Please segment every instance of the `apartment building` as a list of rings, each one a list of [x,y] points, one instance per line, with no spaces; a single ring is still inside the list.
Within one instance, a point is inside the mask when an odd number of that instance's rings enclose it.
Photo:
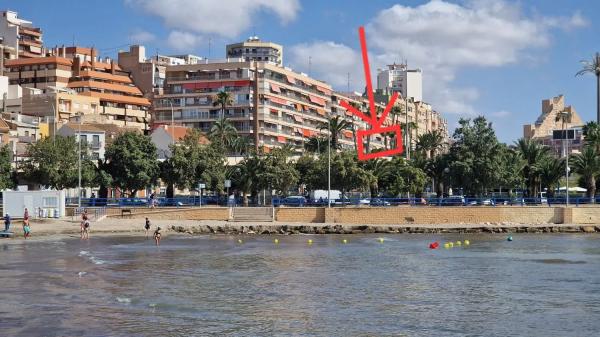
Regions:
[[[240,134],[251,138],[256,146],[267,150],[287,143],[301,148],[308,137],[319,135],[324,132],[322,128],[327,122],[327,114],[331,100],[332,89],[328,84],[271,63],[229,59],[221,61],[211,61],[204,64],[169,66],[167,70],[165,94],[154,101],[154,124],[171,124],[171,116],[177,124],[198,129],[208,133],[212,125],[221,115],[220,107],[214,105],[214,97],[220,90],[231,93],[233,104],[227,107],[224,115],[232,122]]]
[[[396,64],[394,63],[384,70],[378,69],[377,78],[377,89],[381,90],[385,95],[390,95],[395,92],[399,92],[401,96],[417,102],[423,101],[422,88],[422,71],[419,69],[408,69],[406,64]]]
[[[17,12],[11,11],[2,11],[0,18],[0,36],[2,48],[2,53],[0,56],[0,61],[11,59],[24,58],[39,57],[44,55],[42,36],[43,34],[40,28],[34,27],[32,22],[18,17]]]
[[[226,46],[226,56],[229,58],[240,58],[245,61],[260,61],[271,62],[281,66],[283,63],[283,47],[278,44],[270,42],[261,41],[256,35],[243,42],[232,44]]]
[[[81,124],[73,122],[65,123],[58,131],[56,134],[67,137],[73,136],[80,140],[82,148],[88,148],[92,160],[104,159],[106,141],[105,140],[105,131],[93,125],[87,124]]]
[[[127,72],[122,70],[113,60],[107,59],[101,60],[97,59],[95,49],[78,47],[64,47],[52,49],[50,56],[26,59],[10,60],[6,62],[7,73],[10,83],[20,85],[25,88],[31,88],[42,89],[45,93],[56,92],[55,96],[50,100],[46,97],[40,97],[31,101],[37,101],[36,112],[43,110],[38,104],[49,101],[44,111],[54,110],[48,116],[56,116],[57,119],[66,118],[75,113],[85,113],[87,109],[90,115],[95,115],[104,119],[108,122],[123,126],[132,126],[146,130],[148,125],[150,100],[144,97],[142,91],[135,85]],[[60,100],[63,92],[90,98],[79,108],[69,102],[81,100],[73,98]]]
[[[572,138],[568,141],[569,149],[569,153],[579,153],[583,144],[583,132],[582,128],[584,123],[573,106],[566,106],[563,94],[549,99],[542,100],[542,112],[538,117],[534,124],[528,124],[523,126],[523,137],[536,140],[550,147],[555,155],[560,156],[565,156],[566,152],[566,146],[562,139],[554,139],[554,132],[567,129]],[[562,113],[566,113],[570,115],[570,121],[563,125],[562,121],[558,116]]]

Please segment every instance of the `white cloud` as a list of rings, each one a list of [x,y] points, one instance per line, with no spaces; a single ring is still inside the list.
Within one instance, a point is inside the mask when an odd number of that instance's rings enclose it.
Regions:
[[[234,38],[250,26],[254,15],[262,10],[272,12],[278,16],[283,25],[295,19],[300,7],[299,0],[229,0],[225,1],[211,0],[125,0],[126,3],[135,8],[139,8],[148,13],[160,17],[164,21],[165,25],[175,30],[184,31],[199,34],[214,34],[226,37]]]
[[[291,63],[295,69],[307,73],[310,71],[312,77],[318,78],[326,81],[335,87],[345,90],[348,80],[348,73],[350,73],[350,79],[354,88],[358,88],[362,87],[363,79],[363,73],[361,63],[361,56],[357,51],[347,46],[329,41],[317,41],[310,43],[305,43],[294,45],[287,49],[287,58],[286,63]],[[311,57],[311,65],[309,70],[309,57]]]
[[[504,110],[499,110],[501,111],[497,111],[490,113],[490,116],[498,118],[502,118],[510,116],[512,113],[508,111]]]
[[[439,0],[433,0],[422,5],[414,7],[395,5],[380,12],[367,26],[367,40],[382,55],[389,56],[388,62],[407,59],[410,67],[418,67],[423,69],[424,98],[440,111],[453,114],[472,115],[478,113],[473,106],[479,95],[475,88],[457,88],[453,83],[457,73],[462,69],[473,67],[498,67],[524,60],[533,59],[527,55],[535,50],[548,47],[551,42],[551,30],[555,28],[567,30],[583,27],[589,23],[578,11],[570,17],[547,17],[539,15],[526,16],[518,4],[507,2],[503,0],[470,0],[461,5]]]
[[[149,32],[142,30],[137,29],[139,30],[135,30],[132,34],[130,34],[129,38],[131,42],[141,44],[151,42],[155,40],[156,38],[157,37],[153,34]]]
[[[192,50],[198,46],[203,41],[202,37],[191,33],[179,31],[175,30],[176,31],[171,31],[167,39],[167,42],[169,46],[178,51],[188,51]]]

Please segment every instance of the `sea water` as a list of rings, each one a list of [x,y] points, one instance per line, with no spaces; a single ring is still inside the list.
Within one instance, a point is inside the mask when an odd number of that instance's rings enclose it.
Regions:
[[[12,239],[0,240],[0,336],[397,336],[596,336],[600,330],[600,236],[593,234],[515,234],[511,243],[502,235],[414,235],[401,235],[368,235],[278,236],[279,243],[275,245],[273,236],[165,236],[159,248],[144,237],[93,237],[85,242],[75,238],[40,241]],[[470,245],[444,249],[443,242],[470,240]],[[440,241],[440,248],[433,250],[428,248],[433,241]]]

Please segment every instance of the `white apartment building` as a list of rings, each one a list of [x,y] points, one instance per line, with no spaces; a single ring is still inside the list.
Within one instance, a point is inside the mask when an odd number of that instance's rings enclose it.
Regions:
[[[384,70],[378,69],[377,80],[377,89],[381,90],[384,94],[390,95],[394,92],[399,92],[403,98],[405,97],[411,99],[415,102],[419,102],[423,101],[422,88],[422,73],[421,69],[408,69],[406,64],[396,64],[394,63]]]
[[[227,58],[240,58],[245,61],[260,61],[271,62],[281,66],[283,63],[283,48],[281,45],[270,42],[261,41],[256,35],[243,42],[232,44],[226,46],[226,54]]]
[[[2,54],[0,57],[2,67],[5,59],[10,59],[36,57],[43,56],[44,52],[42,42],[42,33],[41,29],[33,26],[31,21],[26,20],[19,18],[16,12],[12,11],[2,11],[0,17],[0,36],[2,48]]]

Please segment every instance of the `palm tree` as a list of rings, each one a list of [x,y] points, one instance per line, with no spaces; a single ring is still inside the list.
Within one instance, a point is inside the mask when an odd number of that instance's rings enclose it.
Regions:
[[[258,178],[257,178],[261,169],[261,159],[256,155],[246,157],[242,162],[235,166],[235,170],[232,174],[232,179],[241,192],[244,206],[248,206],[249,202],[248,195],[257,189]]]
[[[242,155],[240,156],[245,156],[249,154],[252,147],[253,146],[252,141],[249,137],[237,137],[233,140],[232,145],[232,149],[233,149],[235,153]]]
[[[598,123],[591,121],[586,124],[583,128],[583,132],[585,144],[592,146],[596,149],[596,151],[600,153],[600,126]]]
[[[232,97],[230,93],[224,91],[220,91],[218,94],[213,97],[213,106],[220,106],[221,110],[221,118],[224,118],[225,114],[225,110],[227,106],[232,105],[233,103]]]
[[[516,144],[517,148],[525,162],[523,173],[528,185],[529,197],[536,197],[538,194],[538,189],[540,181],[540,166],[543,160],[544,160],[549,156],[550,148],[541,144],[534,140],[526,138],[520,138]]]
[[[405,134],[404,136],[405,140],[404,144],[403,144],[405,148],[405,153],[408,159],[408,153],[410,153],[406,150],[407,146],[410,150],[411,147],[412,131],[418,129],[418,127],[417,123],[413,122],[410,122],[406,123],[400,123],[401,127],[401,128]]]
[[[565,174],[565,162],[562,158],[548,157],[540,163],[539,168],[539,172],[540,176],[541,186],[547,188],[547,196],[552,199],[557,186],[560,180]]]
[[[394,168],[392,166],[391,161],[380,158],[375,159],[366,161],[362,163],[364,169],[372,175],[371,180],[369,184],[370,193],[370,197],[373,198],[379,195],[379,188],[381,187],[382,183],[392,172]]]
[[[597,52],[591,61],[583,60],[580,62],[583,64],[583,68],[575,74],[578,76],[583,75],[587,73],[591,73],[595,75],[597,79],[597,120],[596,122],[600,124],[600,53]]]
[[[322,130],[327,129],[329,130],[331,139],[330,138],[331,144],[331,149],[339,149],[338,139],[343,130],[348,130],[352,125],[352,124],[339,116],[329,118],[328,126],[324,126],[321,128]]]
[[[416,148],[419,151],[424,151],[429,159],[435,156],[436,151],[440,149],[444,146],[445,142],[444,136],[442,134],[440,130],[434,130],[418,136],[417,135]]]
[[[598,158],[598,153],[594,147],[588,146],[584,146],[582,152],[573,156],[573,163],[574,171],[579,174],[585,183],[585,187],[587,190],[586,194],[590,199],[593,202],[595,196],[596,186],[596,177],[600,172],[600,158]]]
[[[304,147],[307,151],[314,153],[322,153],[326,148],[327,144],[327,138],[320,136],[313,136],[309,138],[307,142],[305,142]]]
[[[211,141],[216,141],[218,142],[227,149],[231,149],[232,145],[233,145],[235,140],[238,136],[237,134],[237,130],[233,124],[226,118],[222,117],[213,123],[209,133],[209,137],[211,138]]]
[[[448,155],[440,155],[432,158],[427,161],[424,170],[428,175],[435,183],[435,192],[438,198],[440,198],[443,196],[444,184],[444,180],[447,180],[448,176],[449,167]]]

